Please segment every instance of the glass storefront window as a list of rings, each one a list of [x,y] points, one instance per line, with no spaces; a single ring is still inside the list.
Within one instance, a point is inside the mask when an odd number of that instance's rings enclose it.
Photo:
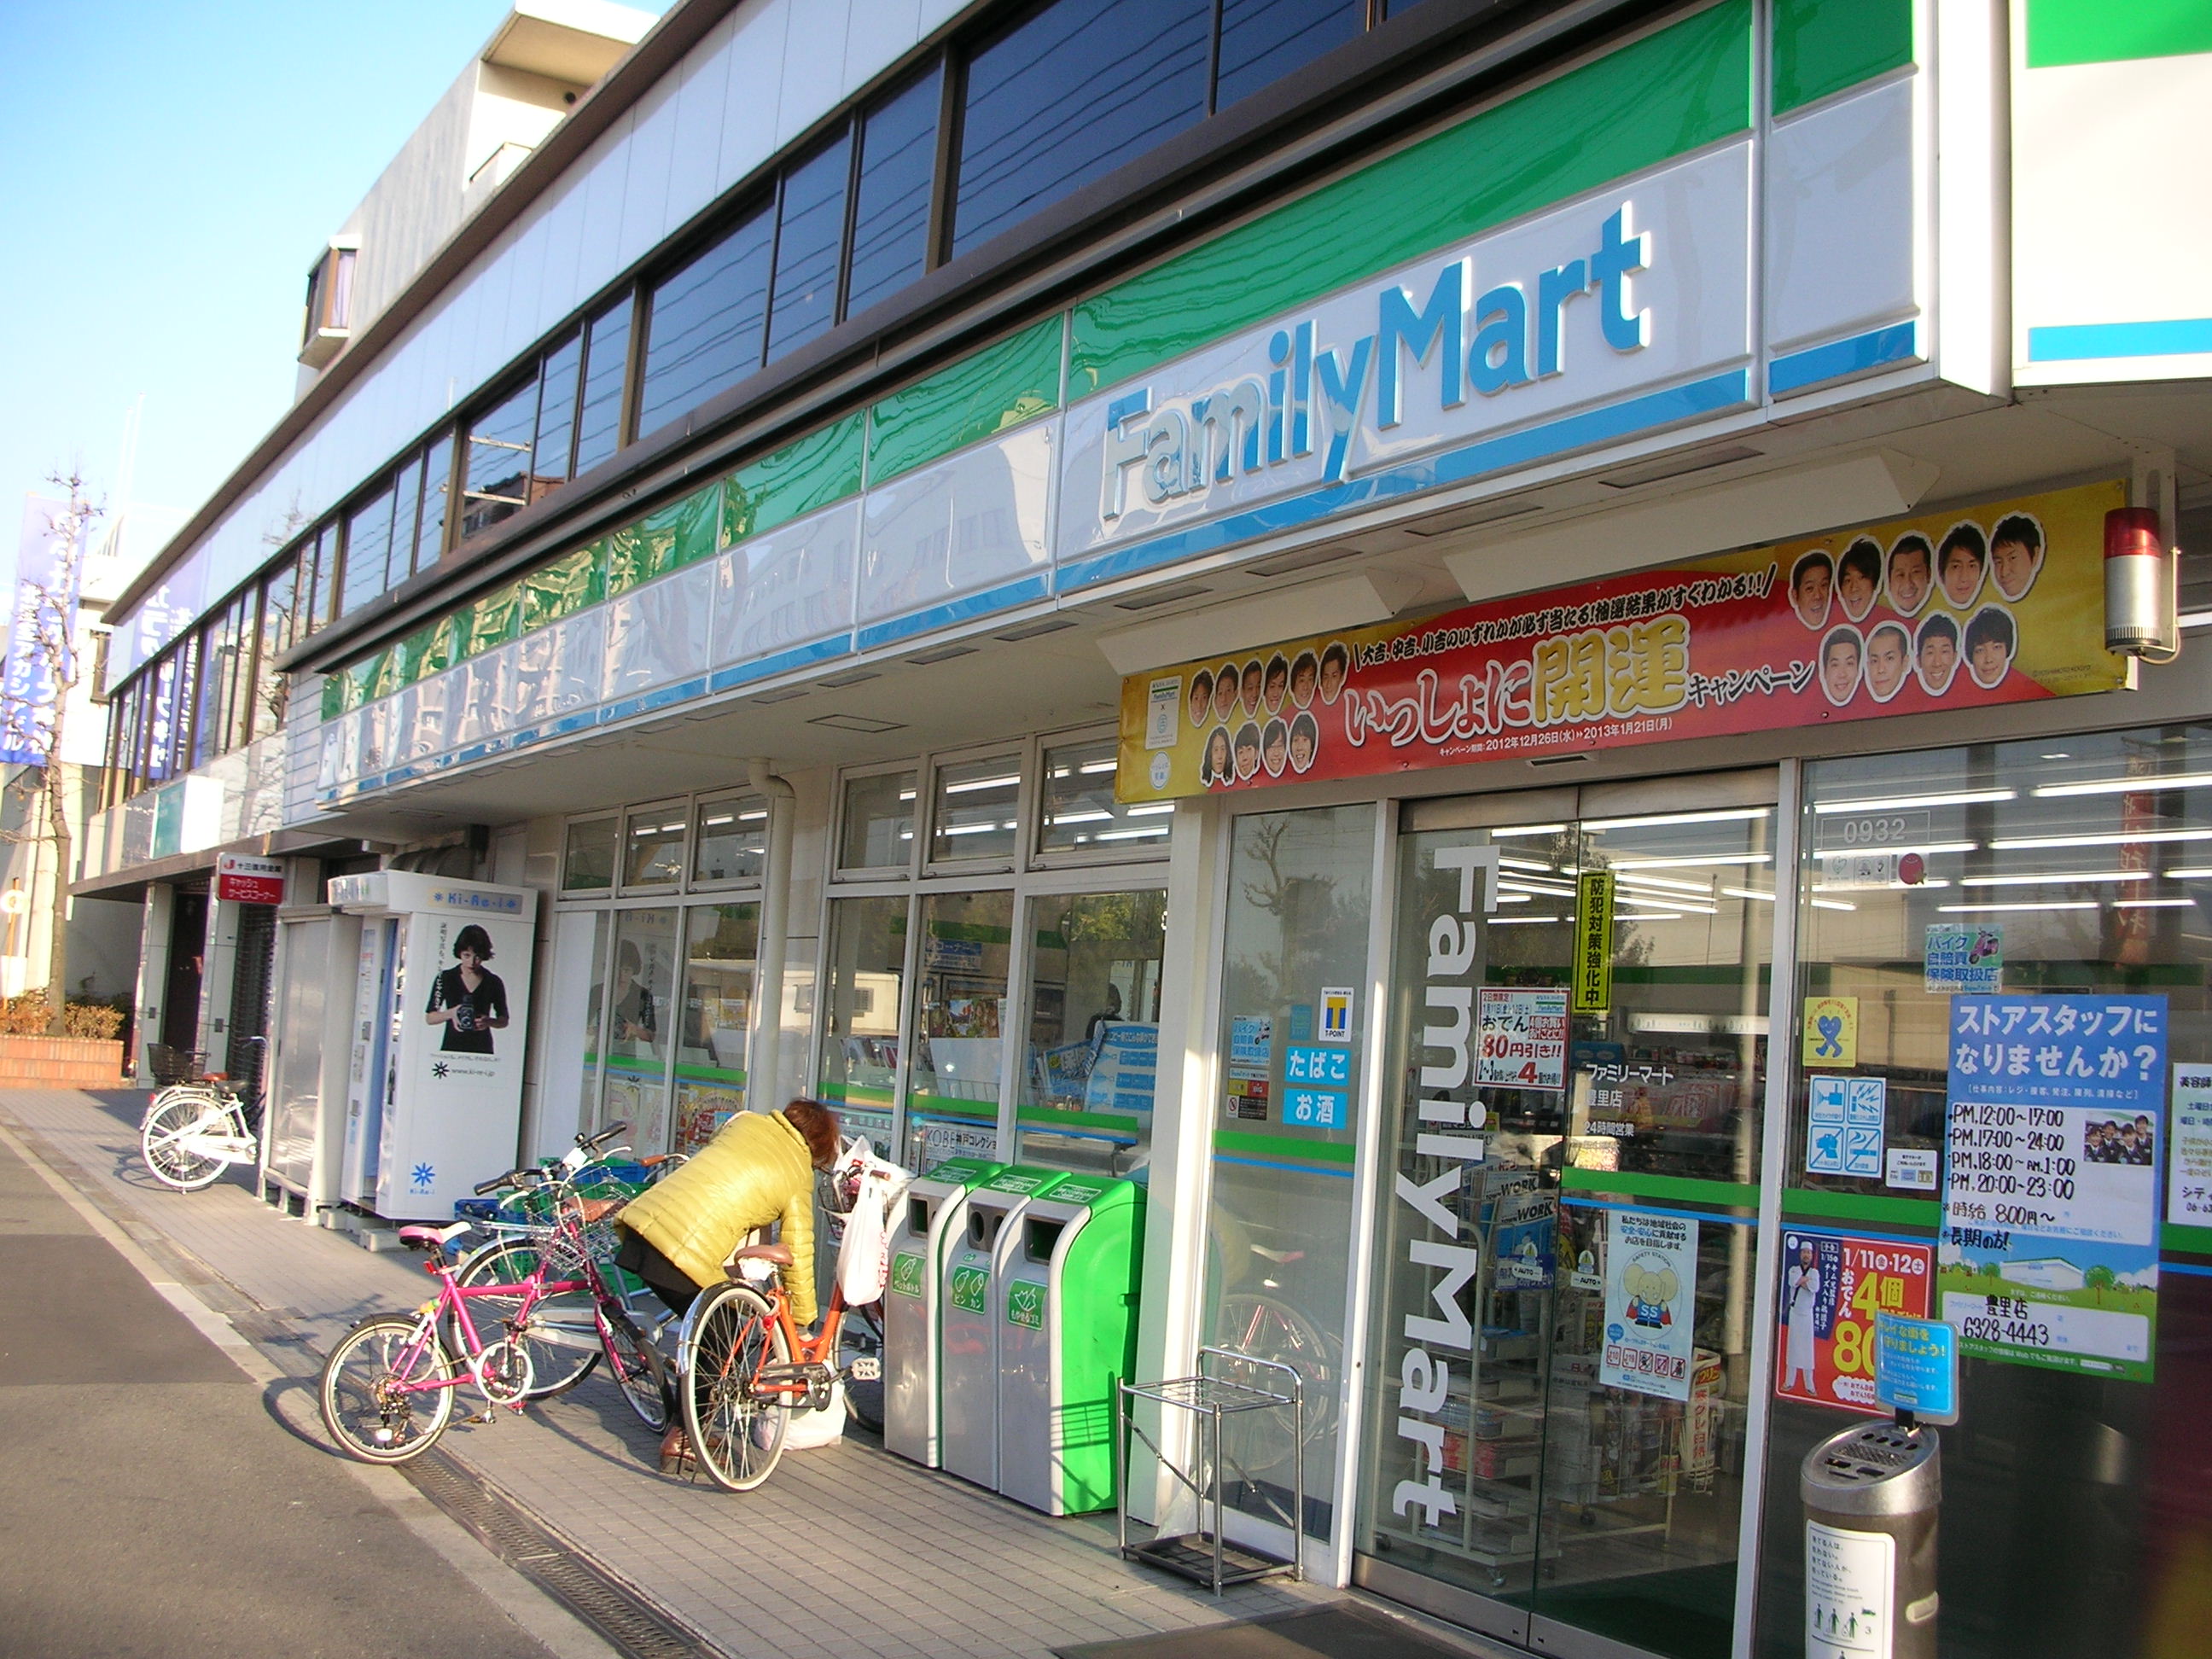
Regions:
[[[1729,1650],[1748,1399],[1753,1244],[1773,919],[1773,808],[1758,805],[1656,813],[1585,813],[1573,792],[1415,805],[1402,836],[1389,1011],[1389,1113],[1376,1241],[1372,1374],[1412,1380],[1373,1398],[1357,1547],[1383,1573],[1409,1572],[1443,1589],[1461,1621],[1527,1644],[1565,1650],[1554,1625],[1678,1659],[1724,1656]],[[1578,877],[1610,871],[1617,890],[1604,1012],[1571,1012]],[[1625,1311],[1632,1291],[1649,1305],[1649,1321]]]
[[[1167,892],[1156,888],[1122,892],[1034,896],[1028,907],[1031,929],[1029,1045],[1018,1081],[1016,1161],[1123,1176],[1141,1170],[1148,1160],[1155,1088]]]
[[[819,1098],[839,1110],[845,1135],[866,1133],[882,1155],[889,1158],[899,1066],[901,1009],[909,902],[904,896],[834,899],[830,907],[827,946],[817,993],[823,1000],[817,1091]]]
[[[1019,755],[1009,754],[945,764],[937,769],[929,851],[929,862],[981,859],[1012,860],[1018,844],[1018,813],[1022,765]]]
[[[635,810],[628,816],[624,837],[623,882],[626,889],[676,884],[684,878],[686,815],[682,802]]]
[[[758,940],[759,905],[750,902],[691,907],[687,910],[684,988],[680,1022],[675,1035],[675,1132],[672,1150],[688,1153],[704,1145],[724,1121],[743,1109]]]
[[[605,891],[612,886],[619,821],[612,817],[568,824],[567,830],[562,886],[565,892]]]
[[[1109,737],[1044,750],[1042,804],[1037,844],[1039,853],[1120,850],[1165,844],[1170,829],[1173,803],[1141,803],[1127,806],[1115,800],[1114,791],[1119,738]]]
[[[2185,1651],[2199,1644],[2209,1510],[2200,1420],[2212,1373],[2202,1334],[2212,1320],[2212,1232],[2196,1214],[2209,1118],[2192,1079],[2212,1067],[2212,726],[2183,725],[1808,763],[1804,776],[1798,945],[1806,1022],[1793,1067],[1782,1240],[1821,1265],[1824,1234],[1899,1242],[1936,1252],[1930,1313],[2014,1332],[1990,1346],[1965,1330],[1959,1424],[1943,1429],[1942,1641],[1946,1655],[2080,1659]],[[1802,1532],[1796,1505],[1796,1466],[1812,1443],[1849,1421],[1833,1409],[1778,1396],[1772,1406],[1756,1654],[1768,1659],[1803,1652]],[[1948,1089],[1963,1073],[1951,1039],[1954,997],[1981,993],[2051,1001],[2014,1005],[2023,1030],[1966,1059],[2029,1087],[2052,1073],[2066,1081],[2032,1146],[1974,1118],[1947,1147]],[[2124,1112],[2057,1105],[2096,1086],[2097,1046],[2054,1030],[2124,996],[2162,999],[2166,1068],[2118,1079],[2131,1102]],[[2126,1261],[2081,1239],[2036,1234],[2025,1250],[1979,1228],[1943,1229],[1943,1182],[1966,1178],[1971,1200],[2037,1212],[2069,1180],[2075,1201],[2096,1182],[2100,1225],[2150,1244]],[[1811,1109],[1815,1079],[1850,1079],[1879,1108],[1839,1133]],[[1776,1284],[1778,1382],[1817,1340],[1794,1330]]]
[[[599,1123],[626,1119],[632,1126],[630,1143],[641,1156],[666,1150],[669,1133],[666,1067],[670,990],[674,979],[678,912],[672,906],[619,910],[616,914],[616,933],[601,1046],[605,1060]]]
[[[1305,1533],[1324,1539],[1333,1534],[1351,1228],[1354,1205],[1352,1162],[1363,1060],[1376,808],[1364,805],[1249,815],[1236,819],[1227,877],[1227,923],[1222,967],[1224,1094],[1217,1104],[1204,1324],[1206,1342],[1297,1367],[1305,1380],[1307,1445],[1300,1449],[1258,1413],[1238,1421],[1223,1451],[1245,1475],[1225,1481],[1224,1492],[1239,1511],[1287,1526],[1297,1455],[1304,1457]]]
[[[1012,891],[928,894],[921,899],[915,1043],[907,1083],[907,1150],[908,1166],[920,1170],[956,1153],[993,1154],[996,1146],[1013,906]]]
[[[695,884],[758,880],[763,872],[767,842],[769,805],[764,797],[742,794],[708,798],[698,803],[692,878]]]
[[[846,781],[839,865],[841,869],[908,869],[912,865],[916,774],[908,770],[851,779]]]

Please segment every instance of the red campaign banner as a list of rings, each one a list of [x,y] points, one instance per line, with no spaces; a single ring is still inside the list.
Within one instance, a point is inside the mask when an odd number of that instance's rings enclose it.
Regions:
[[[1777,1318],[1775,1392],[1780,1397],[1871,1413],[1886,1411],[1875,1399],[1875,1328],[1878,1313],[1927,1318],[1934,1271],[1933,1245],[1785,1227]]]
[[[2112,482],[1899,520],[1401,622],[1345,630],[1127,678],[1123,690],[1117,796],[1134,802],[1538,755],[2009,703],[2112,690],[2127,684],[2127,663],[2103,649],[2102,524],[2106,510],[2124,504],[2124,487]]]

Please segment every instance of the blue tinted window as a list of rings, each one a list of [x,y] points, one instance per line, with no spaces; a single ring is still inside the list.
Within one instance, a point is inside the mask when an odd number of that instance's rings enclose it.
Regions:
[[[1206,114],[1211,7],[1191,0],[1058,0],[973,57],[968,69],[953,241],[956,253],[969,249],[1199,120]]]
[[[631,328],[632,297],[626,294],[590,321],[586,331],[586,352],[575,439],[574,474],[580,474],[614,455],[621,442],[620,427]]]
[[[785,173],[781,200],[768,356],[772,359],[824,331],[834,324],[850,161],[849,140],[842,137]]]
[[[775,217],[764,209],[753,215],[653,289],[638,432],[649,433],[757,370],[761,366]]]
[[[853,316],[922,274],[927,264],[928,221],[936,153],[941,80],[933,71],[875,106],[864,118],[846,314]]]
[[[464,482],[464,512],[459,531],[461,541],[527,506],[538,404],[538,382],[534,376],[476,418],[469,431]]]
[[[541,368],[538,410],[533,465],[534,495],[569,478],[576,418],[581,347],[580,337],[573,336],[546,355]]]
[[[349,614],[384,592],[392,534],[393,496],[388,478],[379,493],[354,512],[347,521],[345,560],[339,615]]]
[[[1361,33],[1364,26],[1364,0],[1222,0],[1221,30],[1214,106],[1222,109]]]

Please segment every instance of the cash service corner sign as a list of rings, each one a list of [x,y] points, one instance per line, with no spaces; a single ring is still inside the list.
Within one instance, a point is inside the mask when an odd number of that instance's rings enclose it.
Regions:
[[[2102,528],[2105,511],[2124,503],[2124,486],[2109,482],[1786,542],[1664,570],[1618,576],[1541,594],[1472,605],[1412,622],[1344,629],[1131,677],[1123,683],[1116,797],[1134,803],[1289,784],[1942,710],[1976,708],[2114,690],[2127,683],[2127,664],[2104,650]]]

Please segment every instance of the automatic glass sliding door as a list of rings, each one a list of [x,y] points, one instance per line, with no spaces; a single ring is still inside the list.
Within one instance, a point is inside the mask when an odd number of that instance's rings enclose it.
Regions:
[[[1772,807],[1750,803],[1648,813],[1626,810],[1619,790],[1418,805],[1400,838],[1385,1106],[1358,1547],[1364,1582],[1465,1623],[1547,1651],[1712,1659],[1729,1650],[1749,1373],[1752,1258],[1773,902]],[[1616,895],[1595,1008],[1574,1012],[1578,878],[1607,870]],[[1745,799],[1745,787],[1724,780],[1706,798]]]

